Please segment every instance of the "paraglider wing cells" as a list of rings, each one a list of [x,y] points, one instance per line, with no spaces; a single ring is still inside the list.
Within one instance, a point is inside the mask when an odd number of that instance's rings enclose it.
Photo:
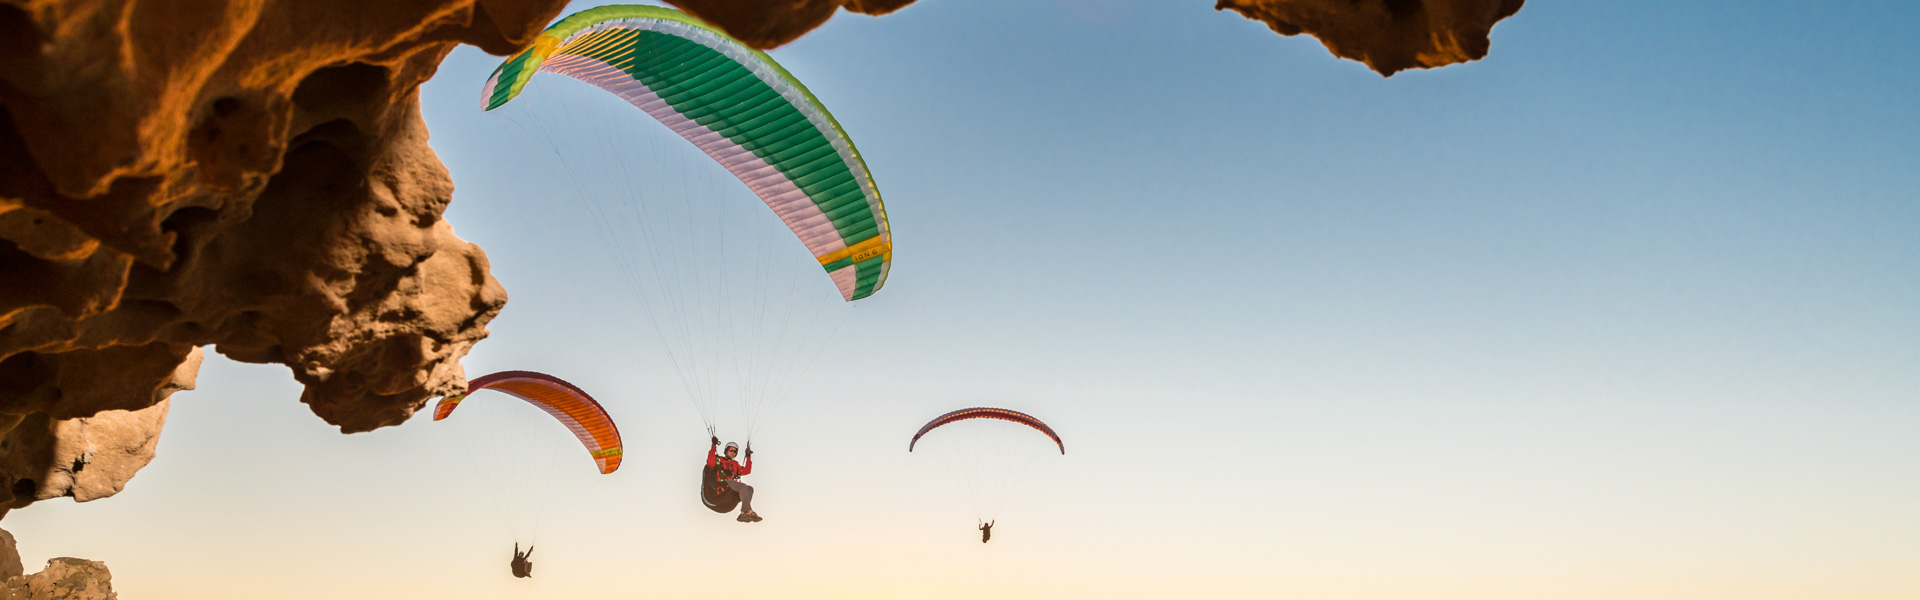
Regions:
[[[598,86],[644,111],[705,152],[755,192],[805,244],[848,301],[868,297],[884,284],[891,256],[891,240],[882,200],[863,159],[837,121],[797,79],[766,55],[681,12],[661,7],[620,5],[584,10],[553,25],[527,50],[502,63],[483,90],[486,110],[494,110],[516,97],[538,71],[558,73]]]

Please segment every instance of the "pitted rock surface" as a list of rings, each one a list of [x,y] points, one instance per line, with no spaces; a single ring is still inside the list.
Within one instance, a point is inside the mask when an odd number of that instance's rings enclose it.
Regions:
[[[192,388],[203,345],[238,361],[285,364],[306,388],[301,398],[318,416],[350,433],[403,422],[431,396],[465,389],[459,362],[507,300],[479,248],[458,238],[441,216],[452,197],[452,180],[430,147],[416,91],[457,43],[504,55],[524,47],[563,8],[560,0],[391,0],[309,1],[0,0],[0,512],[57,496],[86,501],[114,494],[152,457],[172,391]]]

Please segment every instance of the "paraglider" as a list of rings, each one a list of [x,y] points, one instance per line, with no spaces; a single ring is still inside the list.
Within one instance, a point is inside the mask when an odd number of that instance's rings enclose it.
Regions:
[[[540,35],[530,48],[504,61],[484,84],[484,110],[500,110],[531,141],[551,151],[527,153],[536,160],[553,159],[559,187],[572,190],[639,297],[640,305],[712,438],[722,426],[743,432],[749,449],[760,424],[812,364],[848,313],[847,303],[868,297],[884,286],[893,253],[885,207],[867,165],[852,140],[812,92],[771,57],[682,12],[658,6],[616,5],[588,9],[559,20]],[[741,504],[741,521],[759,520],[751,507],[752,488],[725,470],[712,448],[700,482],[703,505],[722,514]],[[744,184],[758,202],[734,204],[721,193],[731,186],[698,181],[676,186],[654,181],[696,178],[713,167]],[[652,121],[689,142],[710,161],[662,160]],[[678,164],[682,172],[657,177],[639,170]],[[632,130],[636,107],[649,121]],[[796,239],[808,254],[785,250]],[[762,231],[738,231],[762,222]]]
[[[848,301],[869,297],[885,283],[892,247],[884,208],[867,166],[837,121],[808,89],[765,53],[746,46],[697,19],[676,10],[656,6],[616,5],[583,10],[552,25],[525,51],[503,62],[489,79],[483,93],[487,111],[501,107],[521,93],[536,72],[555,72],[598,86],[646,112],[696,146],[751,188],[805,245]]]
[[[997,515],[1014,488],[1037,457],[1055,450],[1064,456],[1064,443],[1051,426],[1028,414],[1003,408],[975,407],[952,411],[934,418],[919,429],[910,440],[909,451],[913,452],[924,437],[937,430],[944,432],[929,443],[928,453],[938,454],[975,511],[982,543],[990,542]],[[1018,425],[1011,428],[1000,423]]]
[[[531,578],[532,564],[530,558],[535,548],[530,545],[524,553],[519,550],[518,542],[515,543],[514,556],[510,563],[510,570],[514,577],[519,578]]]
[[[710,474],[710,485],[716,487],[716,493],[727,493],[739,503],[740,513],[736,520],[743,522],[757,522],[762,520],[752,508],[753,488],[738,479],[752,472],[752,459],[753,453],[750,443],[747,447],[744,466],[733,459],[739,454],[739,446],[732,442],[726,444],[724,456],[716,455],[720,441],[714,436],[704,472]]]
[[[921,438],[934,429],[950,424],[971,419],[995,419],[1028,426],[1046,435],[1059,447],[1060,454],[1064,455],[1064,443],[1050,426],[1027,414],[1000,408],[975,407],[957,410],[942,415],[925,424],[910,440],[909,452],[913,451],[914,447]]]
[[[440,399],[434,407],[433,421],[447,420],[461,407],[471,405],[477,393],[488,389],[519,399],[552,419],[536,424],[525,417],[539,415],[521,408],[517,413],[509,403],[461,410],[460,414],[482,412],[464,420],[475,430],[471,435],[462,430],[463,441],[478,473],[496,488],[488,491],[516,540],[510,571],[516,578],[531,578],[533,543],[522,553],[520,541],[533,542],[551,490],[544,480],[567,464],[576,464],[578,454],[564,453],[569,460],[561,461],[563,455],[553,443],[559,441],[550,423],[557,420],[585,451],[599,474],[611,474],[620,467],[624,451],[618,428],[603,407],[582,389],[556,377],[532,371],[504,371],[469,380],[468,392]],[[549,451],[538,450],[542,443]]]
[[[554,376],[530,371],[504,371],[469,380],[468,393],[442,398],[435,406],[433,421],[440,421],[449,417],[469,396],[482,390],[495,390],[521,399],[545,412],[566,426],[586,449],[595,462],[600,474],[610,474],[619,468],[623,452],[618,428],[601,405],[583,390]]]

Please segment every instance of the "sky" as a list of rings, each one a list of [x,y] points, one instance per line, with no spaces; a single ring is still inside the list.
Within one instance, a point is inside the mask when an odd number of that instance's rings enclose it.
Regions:
[[[501,58],[462,46],[421,90],[424,115],[458,189],[447,217],[461,236],[482,246],[512,299],[465,363],[469,376],[508,368],[555,372],[595,392],[622,426],[627,462],[614,476],[560,475],[533,580],[513,580],[504,569],[510,541],[447,428],[420,415],[405,425],[345,437],[306,410],[285,368],[208,359],[196,391],[177,394],[156,458],[119,496],[84,504],[48,500],[7,517],[30,570],[58,555],[107,561],[125,598],[986,598],[1916,598],[1920,589],[1920,245],[1920,75],[1920,5],[1898,1],[1533,2],[1495,28],[1486,60],[1388,77],[1200,1],[928,0],[881,18],[845,14],[772,55],[810,87],[857,142],[885,195],[897,251],[885,290],[861,304],[756,441],[759,524],[741,525],[693,503],[691,484],[707,435],[610,261],[578,220],[515,173],[509,133],[477,107],[478,88]],[[1041,461],[1013,492],[988,545],[941,470],[901,444],[933,414],[979,404],[1015,407],[1051,422],[1070,451]]]

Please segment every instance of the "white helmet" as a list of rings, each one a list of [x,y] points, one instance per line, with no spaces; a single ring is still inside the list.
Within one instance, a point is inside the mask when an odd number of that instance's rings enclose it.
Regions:
[[[734,442],[728,442],[724,448],[728,451],[738,451],[738,444]]]

